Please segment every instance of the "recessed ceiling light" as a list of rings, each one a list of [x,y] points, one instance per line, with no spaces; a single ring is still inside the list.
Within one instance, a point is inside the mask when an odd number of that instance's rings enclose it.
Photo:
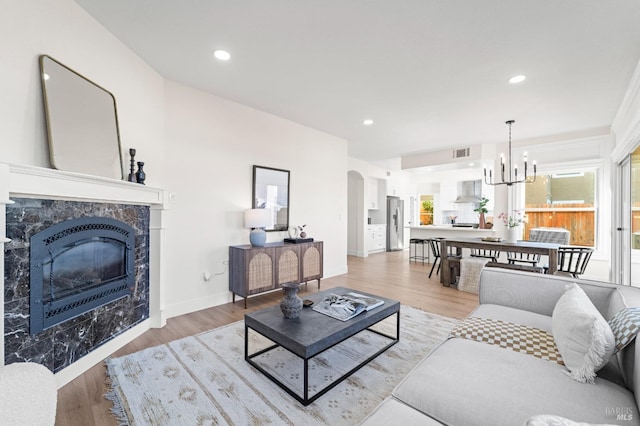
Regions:
[[[524,75],[516,75],[508,80],[509,83],[514,84],[520,83],[526,79],[526,76]]]
[[[363,125],[368,126],[372,125],[373,124],[373,120],[369,119],[365,119],[363,122]]]
[[[228,61],[230,58],[230,53],[224,50],[215,50],[214,53],[213,53],[216,58],[222,61]]]

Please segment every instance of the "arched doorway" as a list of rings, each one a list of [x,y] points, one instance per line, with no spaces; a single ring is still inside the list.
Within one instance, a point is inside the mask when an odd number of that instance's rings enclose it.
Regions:
[[[367,251],[365,245],[365,225],[366,212],[364,206],[364,200],[365,182],[364,177],[358,172],[352,170],[348,172],[348,220],[347,227],[348,231],[347,244],[347,254],[360,257],[367,257]]]

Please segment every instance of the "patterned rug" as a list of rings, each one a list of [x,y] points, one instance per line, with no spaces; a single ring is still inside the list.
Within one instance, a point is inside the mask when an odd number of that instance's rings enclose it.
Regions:
[[[244,360],[244,325],[242,321],[125,356],[106,360],[111,389],[106,397],[114,403],[113,411],[123,425],[207,425],[214,424],[259,425],[263,424],[320,425],[350,425],[358,423],[381,402],[413,367],[447,337],[457,320],[402,306],[400,341],[307,407],[303,406]],[[310,366],[310,383],[321,385],[338,374],[335,367],[348,368],[384,345],[379,335],[368,331],[364,331],[314,358]],[[277,349],[262,356],[257,362],[291,386],[302,388],[302,361],[285,350]],[[254,332],[250,332],[250,352],[254,352],[272,343]],[[395,316],[377,325],[380,331],[395,334]]]

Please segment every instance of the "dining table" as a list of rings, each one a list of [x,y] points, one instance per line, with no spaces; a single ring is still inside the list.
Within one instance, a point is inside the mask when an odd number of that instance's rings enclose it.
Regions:
[[[440,240],[441,248],[441,269],[440,280],[443,285],[449,286],[451,282],[451,269],[449,263],[449,256],[454,255],[450,252],[450,248],[455,248],[455,256],[462,257],[462,248],[475,249],[497,250],[503,252],[513,252],[544,255],[548,257],[548,269],[547,273],[552,274],[557,271],[558,251],[560,244],[546,243],[524,240],[519,240],[515,242],[508,242],[504,240],[497,241],[493,241],[486,238],[461,238],[446,238]]]

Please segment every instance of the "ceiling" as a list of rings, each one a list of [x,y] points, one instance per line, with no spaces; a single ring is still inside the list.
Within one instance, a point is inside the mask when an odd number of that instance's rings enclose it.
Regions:
[[[601,129],[611,125],[640,56],[640,0],[269,0],[74,0],[164,77],[349,140],[349,156],[372,162],[440,149],[506,141],[509,132],[504,122],[514,118],[513,141]],[[232,56],[226,63],[214,59],[212,51],[225,48]],[[528,76],[524,82],[513,85],[506,81],[518,73]],[[370,127],[362,124],[366,117],[375,121]]]

